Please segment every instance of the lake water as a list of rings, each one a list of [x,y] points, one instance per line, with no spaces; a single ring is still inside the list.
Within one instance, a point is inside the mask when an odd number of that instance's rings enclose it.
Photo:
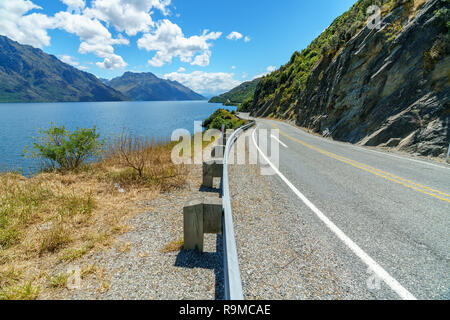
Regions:
[[[50,124],[63,125],[68,129],[72,130],[77,127],[88,128],[95,126],[103,137],[108,137],[119,134],[126,128],[131,133],[138,135],[153,136],[157,138],[170,137],[174,129],[182,128],[187,129],[192,133],[194,129],[194,121],[203,121],[219,108],[224,106],[220,104],[212,104],[205,101],[184,101],[180,102],[122,102],[68,103],[28,103],[0,104],[0,169],[26,169],[35,168],[39,163],[34,160],[22,157],[23,149],[32,144],[32,137],[37,135],[38,128],[48,128]],[[226,109],[233,109],[231,106]]]

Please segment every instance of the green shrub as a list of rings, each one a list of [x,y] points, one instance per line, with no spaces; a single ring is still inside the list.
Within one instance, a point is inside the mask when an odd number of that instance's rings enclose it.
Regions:
[[[34,138],[34,142],[31,148],[26,148],[24,154],[29,157],[42,160],[45,166],[52,168],[57,168],[61,170],[74,170],[78,168],[89,159],[100,155],[102,149],[103,143],[100,139],[95,127],[86,129],[77,129],[72,132],[66,130],[64,126],[57,127],[53,125],[48,129],[39,129],[39,136]]]
[[[210,117],[203,122],[203,127],[210,129],[216,129],[221,130],[223,124],[225,127],[225,129],[233,129],[243,125],[246,121],[241,120],[235,115],[231,112],[223,109],[219,109],[213,113]]]
[[[239,111],[250,111],[253,106],[253,97],[252,97],[243,101],[243,103],[239,105],[238,110]]]

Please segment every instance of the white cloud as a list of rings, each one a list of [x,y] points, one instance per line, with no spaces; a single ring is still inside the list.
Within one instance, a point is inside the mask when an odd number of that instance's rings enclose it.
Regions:
[[[75,58],[69,55],[60,55],[59,57],[61,61],[79,69],[84,71],[90,69],[86,66],[83,66],[79,64],[79,62],[75,60]]]
[[[210,73],[199,71],[195,71],[189,74],[175,72],[164,75],[164,78],[167,79],[179,82],[197,92],[202,93],[208,93],[215,94],[225,92],[230,90],[237,86],[242,82],[234,79],[234,73]]]
[[[171,0],[151,0],[152,6],[155,8],[159,9],[164,15],[168,15],[170,14],[170,10],[167,8],[170,6],[171,2]],[[137,2],[143,2],[140,0],[134,0],[133,2],[139,1]]]
[[[154,67],[160,67],[167,63],[171,63],[173,58],[177,57],[183,62],[190,63],[193,65],[205,66],[209,65],[209,61],[211,54],[210,48],[211,44],[209,41],[218,39],[223,34],[220,32],[210,32],[206,30],[199,36],[193,36],[186,38],[179,26],[166,19],[158,22],[156,29],[151,33],[144,34],[137,42],[139,48],[149,51],[156,51],[155,56],[147,62]]]
[[[77,66],[80,64],[76,61],[75,61],[73,57],[68,55],[62,55],[58,57],[60,58],[60,60],[65,63],[73,66]]]
[[[80,13],[83,8],[84,10],[85,5],[85,1],[83,0],[61,0],[63,3],[67,5],[68,9],[69,12],[73,12]]]
[[[191,65],[197,65],[203,67],[205,67],[209,65],[210,61],[211,51],[207,50],[202,54],[198,55],[197,55]]]
[[[113,45],[124,44],[128,44],[129,41],[120,36],[116,39],[113,38],[107,28],[98,21],[80,13],[81,9],[85,7],[85,1],[81,0],[62,0],[68,7],[68,11],[62,11],[57,13],[52,17],[37,13],[26,14],[32,10],[38,10],[43,9],[28,0],[16,0],[12,1],[0,1],[0,20],[2,25],[0,29],[0,33],[9,37],[23,44],[28,44],[39,48],[50,45],[50,37],[47,32],[48,29],[54,29],[58,28],[77,35],[81,41],[79,53],[93,53],[99,57],[104,58],[103,62],[96,63],[99,67],[112,69],[124,67],[127,65],[122,58],[114,53]]]
[[[249,36],[245,36],[245,37],[240,33],[236,31],[234,31],[230,33],[226,38],[230,40],[239,40],[243,38],[244,42],[248,43],[249,41],[250,43],[251,39]]]
[[[232,40],[238,40],[244,37],[243,36],[241,33],[234,31],[230,33],[227,37],[227,39]]]
[[[16,0],[12,1],[8,0],[2,0],[0,3],[0,22],[1,20],[0,34],[8,37],[23,44],[27,44],[39,48],[50,45],[50,38],[46,30],[52,27],[52,22],[50,18],[45,15],[38,13],[25,14],[34,9],[38,10],[43,9],[28,0]]]
[[[230,68],[235,69],[236,69],[236,66],[233,66]]]
[[[261,74],[259,74],[253,77],[253,79],[259,78],[269,74],[275,71],[276,69],[276,67],[274,66],[269,66],[267,67],[265,72]]]
[[[104,61],[96,63],[100,68],[112,69],[123,68],[127,66],[122,57],[114,53],[113,45],[125,44],[129,44],[129,41],[121,36],[115,39],[111,35],[107,28],[102,25],[98,20],[90,18],[84,15],[74,14],[67,12],[58,12],[54,18],[54,26],[76,35],[80,38],[81,42],[79,49],[80,54],[92,53],[99,57],[104,59]]]
[[[122,32],[126,32],[128,35],[133,36],[140,32],[149,32],[150,28],[155,24],[151,16],[153,7],[159,10],[166,15],[170,12],[167,7],[171,4],[171,0],[94,0],[92,3],[91,8],[87,8],[84,12],[88,17],[96,18],[114,26],[117,31]],[[72,2],[76,0],[68,0]]]
[[[187,70],[185,68],[181,67],[180,67],[177,72],[180,73],[184,72]]]

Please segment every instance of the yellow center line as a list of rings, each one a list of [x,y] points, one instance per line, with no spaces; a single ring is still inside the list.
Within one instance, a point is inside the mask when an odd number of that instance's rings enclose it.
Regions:
[[[282,135],[294,141],[303,145],[320,153],[342,162],[346,163],[350,165],[383,178],[402,185],[409,188],[414,190],[428,195],[450,203],[450,199],[445,198],[450,196],[450,195],[445,193],[414,182],[407,179],[402,178],[395,175],[370,166],[356,161],[330,152],[318,147],[312,145],[296,138],[292,137],[281,130],[276,124],[272,124],[274,128],[279,130]],[[432,192],[437,193],[437,194],[430,193]]]

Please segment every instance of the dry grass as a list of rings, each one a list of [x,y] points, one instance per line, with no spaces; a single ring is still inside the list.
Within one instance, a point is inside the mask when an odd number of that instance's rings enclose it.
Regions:
[[[150,139],[133,136],[124,133],[116,139],[110,146],[106,152],[105,159],[99,165],[114,169],[105,174],[104,179],[114,181],[119,184],[122,188],[130,186],[141,186],[154,187],[158,188],[162,191],[168,191],[185,183],[185,174],[186,168],[182,165],[173,165],[171,157],[171,152],[174,144],[167,141],[157,141]]]
[[[163,253],[177,252],[182,250],[184,245],[184,241],[183,239],[179,239],[181,240],[174,241],[165,246],[161,251]]]
[[[126,164],[118,154],[117,149],[111,147],[104,160],[90,165],[76,173],[41,173],[30,178],[11,173],[0,175],[0,299],[35,299],[41,293],[64,287],[68,276],[54,271],[64,269],[64,264],[76,260],[93,250],[110,246],[116,236],[128,231],[127,220],[143,210],[138,204],[141,200],[148,200],[156,197],[162,192],[166,192],[184,185],[187,178],[187,167],[172,164],[171,157],[172,145],[164,142],[147,141],[146,148],[132,150],[134,157],[140,158],[139,152],[145,152],[145,162],[141,174]],[[84,276],[93,270],[83,270]]]

